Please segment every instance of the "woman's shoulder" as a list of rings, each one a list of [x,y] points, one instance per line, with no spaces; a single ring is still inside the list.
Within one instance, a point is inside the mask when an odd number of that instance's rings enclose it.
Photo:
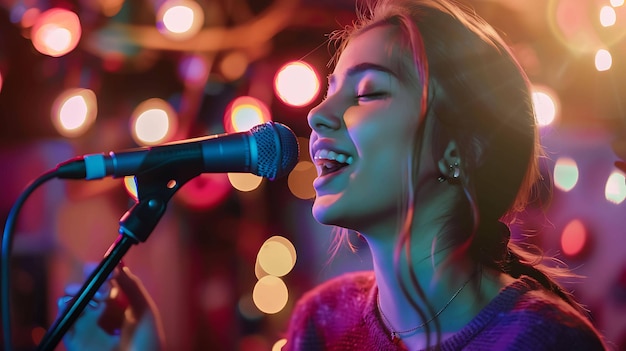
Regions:
[[[296,304],[293,312],[294,316],[311,320],[326,319],[330,316],[343,316],[347,318],[352,315],[356,318],[361,318],[361,315],[368,305],[371,304],[373,294],[372,292],[375,287],[375,280],[373,272],[366,271],[344,273],[324,282],[302,295]],[[329,311],[334,312],[329,315]]]
[[[498,330],[505,330],[509,337],[528,344],[527,346],[551,344],[555,347],[568,345],[577,349],[602,350],[602,338],[586,315],[544,287],[537,281],[531,277],[523,276],[511,284],[505,287],[486,309],[494,317],[489,325]]]
[[[576,308],[565,301],[554,293],[545,288],[536,280],[527,276],[522,276],[512,284],[506,287],[501,294],[503,299],[510,298],[511,306],[511,313],[516,314],[527,314],[540,317],[547,320],[554,320],[560,325],[571,325],[572,326],[581,324],[590,325],[588,316],[584,315]]]
[[[285,350],[316,349],[323,349],[327,343],[333,344],[343,337],[347,329],[357,333],[363,329],[364,317],[373,307],[373,299],[375,288],[375,281],[373,272],[351,272],[329,279],[303,295],[296,304],[292,312],[287,334],[288,344]]]
[[[582,314],[576,309],[541,285],[538,281],[530,277],[522,276],[504,287],[471,322],[442,345],[444,350],[464,348],[487,350],[553,350],[557,349],[578,350],[606,350],[601,336],[593,326],[587,317]]]

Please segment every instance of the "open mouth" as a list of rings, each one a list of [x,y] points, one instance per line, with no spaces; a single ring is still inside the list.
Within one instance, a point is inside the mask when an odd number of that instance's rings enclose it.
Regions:
[[[345,154],[326,149],[317,150],[313,158],[316,165],[321,166],[321,175],[323,176],[329,174],[335,173],[348,166],[352,164],[353,160],[352,156]]]

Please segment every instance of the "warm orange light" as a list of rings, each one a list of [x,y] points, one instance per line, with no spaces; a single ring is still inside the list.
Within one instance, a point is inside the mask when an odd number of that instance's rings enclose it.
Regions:
[[[88,89],[76,88],[67,90],[59,95],[53,104],[51,112],[51,116],[53,124],[58,132],[62,135],[68,137],[77,137],[84,134],[95,122],[97,114],[97,107],[96,96],[94,92]]]
[[[603,49],[601,49],[596,52],[595,59],[595,66],[597,70],[601,72],[610,70],[610,69],[612,65],[612,57],[611,53],[607,50]]]
[[[273,314],[281,311],[285,306],[288,300],[288,289],[284,282],[278,277],[268,275],[258,280],[253,289],[253,301],[259,310],[267,314]]]
[[[615,11],[613,7],[609,6],[604,6],[601,8],[600,15],[600,21],[601,25],[605,27],[609,27],[615,25],[617,16]]]
[[[288,177],[288,187],[293,195],[301,199],[311,199],[315,197],[315,190],[313,187],[313,181],[317,176],[317,171],[313,163],[309,161],[300,161],[290,173]]]
[[[196,1],[182,0],[168,0],[162,4],[157,13],[157,27],[162,34],[172,39],[179,40],[187,39],[198,33],[204,24],[204,13],[200,5]]]
[[[224,117],[224,127],[227,133],[232,133],[246,131],[259,124],[271,121],[272,119],[268,107],[260,100],[250,96],[243,96],[235,99],[228,105]]]
[[[24,28],[31,28],[36,22],[41,13],[40,9],[34,8],[28,8],[22,15],[21,22],[21,26]]]
[[[76,14],[68,10],[57,8],[53,8],[42,13],[37,19],[31,31],[31,37],[34,48],[43,54],[55,57],[63,56],[71,51],[78,45],[82,31],[80,21]]]
[[[136,201],[138,200],[138,193],[136,179],[134,176],[125,176],[123,180],[124,183],[124,187],[127,193],[130,197]]]
[[[274,344],[271,351],[281,351],[283,346],[285,346],[287,343],[287,339],[283,338],[284,339],[280,339],[274,343]]]
[[[548,9],[547,18],[554,35],[560,42],[571,50],[577,53],[586,53],[594,51],[600,41],[594,27],[597,17],[590,14],[588,1],[572,0],[551,0],[546,1]]]
[[[153,98],[143,102],[136,107],[132,115],[131,122],[133,139],[140,145],[155,145],[166,141],[175,134],[177,123],[177,114],[168,102],[157,98]]]
[[[108,17],[112,17],[116,15],[120,11],[123,6],[124,2],[124,0],[100,0],[99,3],[100,10],[102,14]]]
[[[249,61],[247,57],[244,53],[238,51],[234,51],[229,53],[221,60],[220,65],[220,70],[225,79],[232,81],[240,78],[245,72],[248,66]]]
[[[541,127],[549,125],[553,123],[557,120],[560,108],[559,109],[558,98],[556,94],[553,90],[543,86],[533,86],[532,99],[536,115],[536,123]]]
[[[242,192],[249,192],[254,190],[258,188],[261,184],[264,178],[251,173],[228,173],[227,175],[229,180],[232,187]]]
[[[257,260],[261,270],[270,275],[281,277],[289,273],[293,268],[295,264],[297,255],[294,245],[286,238],[281,236],[273,236],[264,242],[257,255]]]
[[[294,61],[286,64],[279,69],[274,79],[274,87],[276,95],[285,103],[289,105],[298,107],[307,105],[313,101],[318,95],[320,90],[320,82],[317,74],[314,68],[306,62],[298,61]]]

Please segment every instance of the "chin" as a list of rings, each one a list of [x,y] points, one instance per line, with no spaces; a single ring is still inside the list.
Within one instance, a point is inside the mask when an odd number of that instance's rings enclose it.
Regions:
[[[327,225],[332,225],[337,226],[340,221],[341,217],[340,212],[334,202],[326,203],[323,198],[316,198],[312,208],[312,214],[316,221],[322,224]]]
[[[327,206],[320,204],[316,202],[313,206],[312,211],[313,216],[316,221],[321,224],[330,226],[334,226],[349,229],[353,229],[346,217],[346,213],[342,211],[336,206]]]
[[[328,208],[327,208],[320,206],[313,205],[312,212],[312,214],[315,220],[321,224],[328,225],[335,225],[331,215],[329,213]]]

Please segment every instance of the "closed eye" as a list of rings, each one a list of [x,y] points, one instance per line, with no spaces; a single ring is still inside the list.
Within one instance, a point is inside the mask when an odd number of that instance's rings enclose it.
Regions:
[[[356,99],[361,100],[366,100],[377,99],[381,98],[386,97],[387,94],[384,92],[376,92],[374,93],[360,94],[356,96]]]

